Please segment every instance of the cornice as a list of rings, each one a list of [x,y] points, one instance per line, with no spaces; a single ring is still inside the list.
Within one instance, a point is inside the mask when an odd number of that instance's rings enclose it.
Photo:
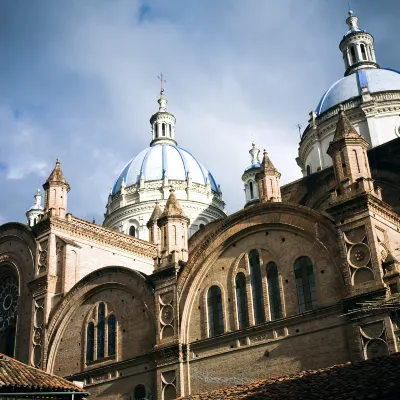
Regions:
[[[68,214],[66,219],[64,219],[53,217],[43,220],[38,226],[37,233],[39,234],[48,229],[54,229],[75,237],[91,241],[92,242],[112,247],[147,258],[152,258],[157,256],[157,247],[149,242],[130,236],[120,233],[108,228],[94,224],[84,220],[74,217],[70,214]]]

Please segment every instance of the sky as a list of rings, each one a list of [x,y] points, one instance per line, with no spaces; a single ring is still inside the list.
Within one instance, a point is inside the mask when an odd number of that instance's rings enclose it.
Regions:
[[[326,89],[343,76],[344,66],[338,44],[345,33],[348,2],[344,0],[171,0],[0,0],[0,223],[14,221],[25,222],[25,212],[34,203],[33,196],[53,169],[56,158],[60,159],[63,172],[70,186],[68,211],[78,217],[102,223],[109,190],[125,164],[149,144],[151,137],[149,118],[158,109],[159,75],[163,73],[166,79],[165,94],[168,100],[168,110],[177,117],[176,136],[179,146],[187,149],[210,170],[221,187],[228,212],[232,213],[242,208],[245,202],[241,177],[250,160],[249,151],[253,140],[259,149],[265,149],[282,176],[280,183],[284,184],[302,177],[296,161],[299,139],[297,124],[306,125],[309,112],[315,108]],[[351,7],[359,19],[359,26],[374,35],[377,61],[383,67],[400,68],[398,22],[400,0],[351,0]]]

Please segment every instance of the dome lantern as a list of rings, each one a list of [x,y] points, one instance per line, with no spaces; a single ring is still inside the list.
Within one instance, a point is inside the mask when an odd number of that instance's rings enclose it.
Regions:
[[[161,83],[160,96],[158,100],[159,105],[159,109],[157,113],[153,114],[150,119],[150,123],[152,128],[152,140],[149,146],[153,146],[157,144],[168,144],[177,145],[175,138],[175,126],[176,118],[170,113],[166,111],[167,100],[164,95],[164,88],[163,86],[165,82],[162,72],[159,77],[160,83]]]
[[[369,68],[380,68],[376,61],[373,44],[374,44],[374,39],[372,35],[358,27],[358,17],[353,14],[353,11],[349,10],[349,15],[346,21],[349,29],[341,41],[339,47],[343,55],[346,70],[345,73],[345,77],[360,69]]]

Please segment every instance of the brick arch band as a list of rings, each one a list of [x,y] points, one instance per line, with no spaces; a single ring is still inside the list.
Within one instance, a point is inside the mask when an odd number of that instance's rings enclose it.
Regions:
[[[328,254],[344,285],[343,268],[335,228],[332,220],[325,215],[305,207],[292,204],[272,203],[267,203],[254,206],[244,210],[216,223],[212,232],[209,231],[193,249],[187,264],[183,268],[178,279],[178,287],[180,299],[181,319],[181,340],[186,342],[189,328],[190,316],[197,293],[206,271],[220,256],[228,247],[247,236],[270,229],[293,232],[309,241],[313,242]]]
[[[60,341],[72,315],[86,300],[95,294],[106,289],[118,288],[132,294],[142,299],[151,315],[152,322],[155,324],[154,315],[154,299],[151,288],[144,275],[134,270],[122,267],[106,267],[93,272],[85,277],[74,286],[63,300],[54,310],[50,315],[47,334],[47,343],[44,356],[44,363],[47,372],[52,373],[58,348]]]

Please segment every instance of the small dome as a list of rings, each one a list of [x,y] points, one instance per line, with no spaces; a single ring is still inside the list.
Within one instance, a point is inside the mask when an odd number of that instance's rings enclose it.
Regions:
[[[257,161],[255,162],[252,163],[252,164],[245,168],[245,172],[246,172],[252,169],[259,168],[260,168],[261,164],[261,162]]]
[[[120,174],[115,183],[112,192],[113,195],[119,192],[123,181],[127,187],[132,185],[139,184],[141,175],[147,181],[151,181],[160,180],[167,176],[169,180],[185,181],[189,175],[193,183],[196,183],[205,185],[209,182],[213,191],[218,192],[218,187],[211,173],[191,154],[186,150],[171,144],[156,144],[151,147],[147,148],[142,151],[134,158],[129,161]]]
[[[361,69],[337,81],[325,92],[318,105],[316,111],[318,115],[339,104],[360,96],[362,87],[367,87],[370,93],[393,91],[400,91],[400,72],[392,69]]]

